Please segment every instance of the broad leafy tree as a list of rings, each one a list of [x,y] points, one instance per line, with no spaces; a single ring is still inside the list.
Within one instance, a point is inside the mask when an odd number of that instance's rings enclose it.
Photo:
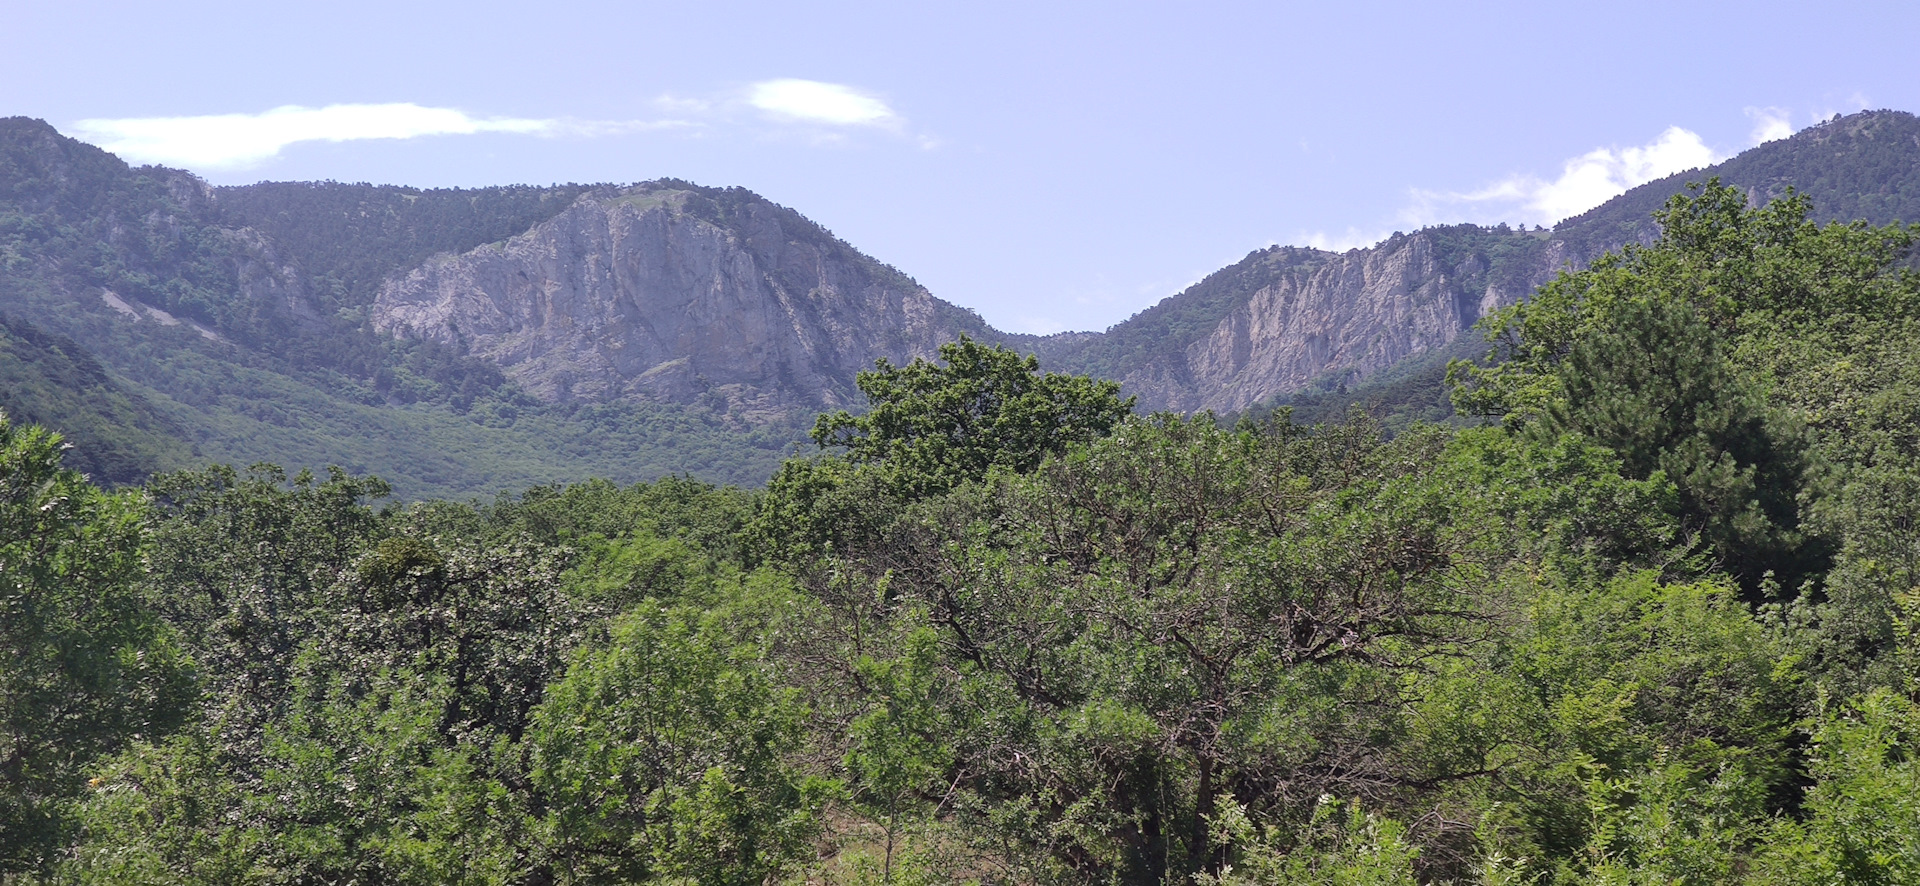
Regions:
[[[64,805],[85,788],[85,769],[99,757],[138,737],[159,735],[178,723],[192,696],[191,670],[172,635],[144,604],[138,590],[145,504],[136,494],[107,495],[61,464],[61,437],[36,426],[15,426],[0,414],[0,876],[41,866],[66,835]]]
[[[820,416],[810,436],[826,455],[788,461],[772,479],[755,525],[759,548],[777,557],[793,558],[854,549],[877,540],[901,504],[984,478],[992,468],[1031,473],[1046,457],[1110,433],[1132,410],[1132,398],[1121,399],[1117,383],[1039,371],[1038,359],[964,337],[941,347],[939,363],[918,359],[900,368],[883,359],[856,381],[871,407],[864,415],[842,411]]]
[[[1040,371],[1037,358],[988,345],[964,337],[941,347],[939,363],[919,359],[899,369],[880,359],[873,371],[860,373],[856,383],[871,405],[867,413],[857,416],[843,411],[819,417],[810,437],[824,449],[842,448],[848,462],[889,465],[900,488],[911,495],[937,492],[983,476],[996,465],[1022,473],[1033,471],[1044,457],[1109,433],[1130,411],[1132,400],[1118,397],[1118,383]]]

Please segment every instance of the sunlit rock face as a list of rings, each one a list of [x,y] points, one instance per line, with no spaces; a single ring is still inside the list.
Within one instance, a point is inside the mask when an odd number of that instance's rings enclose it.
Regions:
[[[1531,239],[1521,266],[1490,276],[1487,257],[1478,250],[1449,258],[1433,233],[1397,235],[1376,246],[1274,265],[1254,257],[1220,273],[1244,275],[1237,287],[1251,294],[1237,300],[1209,329],[1182,347],[1135,365],[1122,375],[1123,386],[1148,410],[1235,412],[1334,373],[1357,380],[1403,360],[1449,345],[1488,312],[1522,298],[1570,260],[1561,244]],[[1534,236],[1517,231],[1507,235],[1516,239]]]
[[[442,255],[382,287],[373,311],[375,327],[399,336],[438,340],[495,362],[524,387],[545,401],[643,399],[707,405],[748,420],[789,412],[849,405],[857,399],[853,377],[882,356],[896,362],[936,353],[939,345],[964,333],[991,334],[977,316],[939,300],[900,273],[862,255],[796,214],[749,196],[718,203],[701,193],[646,186],[586,194],[572,208],[518,236],[458,255]]]

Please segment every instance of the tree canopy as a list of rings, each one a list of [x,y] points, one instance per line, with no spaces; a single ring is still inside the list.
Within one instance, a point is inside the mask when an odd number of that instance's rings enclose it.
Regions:
[[[868,402],[868,411],[858,416],[845,411],[820,416],[810,435],[824,449],[841,451],[850,463],[888,465],[904,492],[918,495],[943,491],[966,481],[982,479],[994,466],[1029,473],[1047,456],[1061,454],[1068,446],[1105,436],[1132,410],[1132,398],[1122,399],[1116,382],[1039,371],[1038,358],[963,337],[940,348],[940,363],[917,359],[898,369],[882,358],[873,371],[859,373],[856,383]]]
[[[1751,207],[1742,193],[1709,185],[1668,205],[1661,239],[1552,282],[1533,300],[1487,319],[1505,362],[1454,366],[1458,400],[1498,421],[1386,429],[1360,411],[1327,423],[1134,415],[1112,384],[1041,373],[1034,359],[964,340],[930,360],[862,375],[871,411],[822,416],[815,453],[790,459],[764,492],[688,480],[539,486],[490,501],[393,503],[379,478],[212,465],[111,495],[61,465],[61,440],[37,428],[0,422],[0,875],[27,883],[914,884],[1905,884],[1920,872],[1920,593],[1920,282],[1897,262],[1915,231],[1809,224],[1803,200]]]

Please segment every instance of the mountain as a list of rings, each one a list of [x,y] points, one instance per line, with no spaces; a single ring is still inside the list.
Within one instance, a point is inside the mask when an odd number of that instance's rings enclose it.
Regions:
[[[1462,225],[1396,235],[1381,244],[1340,254],[1287,247],[1260,250],[1097,337],[1083,337],[1042,353],[1057,365],[1114,377],[1149,410],[1237,412],[1273,396],[1302,388],[1332,372],[1360,379],[1407,359],[1445,347],[1489,310],[1523,297],[1572,260],[1563,247],[1542,233]]]
[[[369,312],[375,329],[406,339],[424,339],[459,348],[502,368],[511,379],[545,402],[629,400],[699,405],[750,424],[858,404],[853,377],[880,356],[896,361],[930,354],[959,335],[996,336],[978,316],[935,298],[906,275],[862,255],[798,214],[739,189],[704,189],[678,181],[590,191],[559,214],[510,239],[456,255],[444,254],[384,283]]]
[[[1688,183],[1715,174],[1765,201],[1792,185],[1810,196],[1821,218],[1920,219],[1920,121],[1907,113],[1873,112],[1838,118],[1726,162],[1645,185],[1548,231],[1460,225],[1426,228],[1344,253],[1289,247],[1262,249],[1105,332],[1036,337],[1003,334],[793,211],[745,191],[664,179],[625,187],[581,184],[434,190],[331,182],[212,187],[184,170],[132,166],[32,119],[0,119],[0,375],[0,405],[82,436],[118,441],[108,462],[85,467],[106,482],[134,482],[146,472],[200,460],[342,466],[387,477],[404,497],[462,497],[595,476],[626,482],[679,473],[750,485],[764,480],[820,410],[860,406],[853,378],[879,358],[903,363],[963,334],[1039,353],[1048,368],[1115,378],[1149,410],[1240,412],[1290,404],[1319,417],[1359,400],[1408,416],[1445,416],[1445,359],[1482,350],[1467,330],[1482,316],[1608,250],[1654,236],[1651,212]]]
[[[1818,220],[1863,220],[1876,224],[1920,219],[1920,119],[1903,112],[1877,111],[1838,118],[1743,153],[1725,163],[1647,183],[1549,231],[1456,225],[1396,234],[1380,244],[1339,254],[1285,246],[1261,250],[1100,334],[1075,333],[1040,342],[1039,351],[1050,365],[1119,379],[1146,409],[1240,411],[1308,389],[1331,390],[1359,384],[1390,367],[1421,361],[1418,384],[1435,388],[1444,369],[1443,348],[1466,357],[1478,348],[1454,344],[1485,313],[1523,298],[1542,282],[1630,242],[1647,242],[1657,233],[1651,214],[1688,184],[1713,176],[1748,189],[1759,203],[1794,187],[1811,198]]]
[[[56,352],[90,358],[129,400],[150,406],[170,452],[196,451],[193,461],[276,462],[299,468],[336,464],[389,478],[403,497],[463,497],[596,476],[627,482],[684,472],[721,482],[758,483],[788,451],[811,416],[776,417],[755,424],[666,401],[546,403],[506,378],[497,365],[436,341],[396,339],[376,329],[368,314],[384,280],[438,255],[456,255],[524,232],[573,205],[585,187],[430,190],[331,183],[214,188],[185,172],[154,167],[133,168],[36,120],[0,119],[0,315],[72,345],[64,350],[14,347],[6,352],[9,404],[19,389],[12,377],[61,378],[66,370],[46,362]],[[35,407],[46,422],[73,434],[83,392],[73,387],[73,402]],[[104,481],[133,481],[139,473],[95,472]],[[178,466],[178,458],[149,459],[155,468]]]

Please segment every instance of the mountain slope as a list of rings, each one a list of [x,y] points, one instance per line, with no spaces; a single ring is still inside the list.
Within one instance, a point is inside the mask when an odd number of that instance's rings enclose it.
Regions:
[[[750,424],[855,404],[854,376],[881,356],[896,361],[929,355],[960,334],[995,335],[977,316],[934,298],[905,275],[861,255],[804,218],[744,191],[704,189],[678,181],[588,192],[562,213],[511,239],[457,255],[443,255],[385,283],[371,309],[373,326],[383,332],[457,346],[500,367],[524,388],[546,402],[622,400],[700,405]]]
[[[594,475],[627,482],[679,471],[726,482],[761,482],[818,410],[860,405],[853,377],[877,358],[908,361],[962,334],[1038,352],[1049,368],[1116,378],[1147,409],[1238,411],[1295,399],[1317,415],[1337,413],[1348,400],[1404,404],[1412,415],[1443,410],[1438,379],[1446,356],[1474,349],[1462,336],[1485,312],[1524,297],[1554,273],[1654,233],[1649,213],[1688,182],[1716,174],[1766,200],[1791,185],[1810,195],[1819,216],[1880,222],[1920,217],[1920,122],[1907,113],[1879,112],[1840,118],[1709,168],[1648,184],[1547,232],[1459,225],[1424,229],[1341,254],[1282,246],[1258,251],[1103,333],[1005,336],[795,212],[745,191],[663,180],[627,187],[577,185],[434,190],[325,182],[214,188],[179,170],[134,167],[27,118],[0,119],[0,313],[21,326],[0,352],[1,403],[16,404],[79,436],[84,412],[142,441],[97,470],[118,483],[197,451],[199,458],[318,467],[331,463],[387,476],[405,496],[464,496]],[[85,412],[89,396],[114,405]]]
[[[1490,308],[1520,298],[1546,279],[1563,258],[1553,243],[1536,234],[1463,225],[1398,235],[1374,247],[1277,263],[1265,259],[1299,250],[1271,249],[1214,275],[1237,295],[1211,327],[1190,330],[1186,342],[1172,341],[1118,375],[1125,389],[1152,410],[1233,412],[1337,372],[1358,379],[1449,343]],[[1079,353],[1056,354],[1060,363],[1077,367],[1098,340],[1078,344]],[[1133,331],[1123,324],[1106,335],[1128,335]],[[1187,292],[1168,301],[1189,299]]]
[[[547,191],[525,198],[493,191],[433,192],[331,185],[292,189],[249,202],[173,169],[129,167],[109,154],[60,135],[39,120],[0,119],[0,312],[77,345],[69,351],[97,361],[120,391],[149,405],[206,459],[235,462],[274,461],[298,468],[338,464],[388,477],[404,497],[464,497],[597,475],[624,482],[686,471],[719,481],[754,483],[764,479],[799,433],[796,422],[745,429],[670,403],[593,404],[547,407],[506,380],[495,366],[436,343],[396,341],[374,330],[363,316],[385,267],[405,266],[421,248],[467,248],[565,209],[574,195]],[[357,202],[354,219],[376,216],[365,204],[505,205],[507,210],[424,218],[399,212],[388,225],[357,223],[345,246],[309,230],[309,222],[340,209],[343,194]],[[66,370],[43,363],[50,351],[13,349],[2,357],[14,376],[55,377]],[[41,407],[46,423],[75,434],[85,392],[60,386],[67,402]],[[286,243],[269,235],[278,223]]]
[[[316,467],[334,463],[388,477],[403,496],[463,496],[597,475],[625,483],[682,471],[723,482],[760,483],[821,408],[854,403],[854,375],[878,358],[924,357],[959,334],[998,338],[975,314],[935,299],[905,275],[858,252],[797,213],[746,192],[667,181],[628,188],[567,186],[437,190],[321,182],[213,188],[182,171],[128,165],[32,119],[0,119],[0,311],[75,345],[69,351],[94,358],[119,390],[155,411],[206,459]],[[25,376],[66,371],[34,364],[52,352],[15,350],[0,356]],[[481,323],[483,303],[505,306],[506,326]],[[41,410],[55,427],[78,427],[55,405]],[[535,294],[567,301],[561,313],[520,297]],[[521,291],[487,287],[532,279]],[[510,341],[531,339],[532,351],[516,352]]]
[[[1670,197],[1683,191],[1686,185],[1716,175],[1726,183],[1748,188],[1752,200],[1759,203],[1780,196],[1790,187],[1813,199],[1813,219],[1819,222],[1864,220],[1876,224],[1920,221],[1920,116],[1896,111],[1875,111],[1834,118],[1783,139],[1763,144],[1708,169],[1680,173],[1638,187],[1594,209],[1556,224],[1554,236],[1573,245],[1587,259],[1623,243],[1649,241],[1655,232],[1652,216]]]
[[[1749,189],[1760,202],[1793,187],[1812,198],[1817,218],[1887,223],[1920,218],[1920,119],[1903,112],[1879,111],[1843,117],[1743,153],[1724,163],[1645,184],[1547,232],[1460,225],[1421,230],[1339,255],[1280,247],[1255,254],[1101,334],[1075,334],[1041,342],[1041,352],[1053,365],[1114,376],[1149,409],[1239,411],[1317,385],[1322,389],[1357,386],[1377,372],[1448,346],[1489,310],[1514,302],[1563,269],[1578,268],[1604,252],[1654,237],[1652,213],[1688,184],[1714,176]],[[1171,316],[1208,319],[1210,323],[1168,324]],[[1151,341],[1151,345],[1116,347],[1116,342]],[[1444,363],[1435,363],[1422,372],[1437,376]]]
[[[155,471],[191,467],[197,459],[181,428],[144,397],[113,380],[102,365],[72,340],[45,332],[27,322],[0,316],[0,409],[11,421],[57,427],[71,445],[65,455],[67,465],[88,475],[93,482],[109,486],[136,484]]]

